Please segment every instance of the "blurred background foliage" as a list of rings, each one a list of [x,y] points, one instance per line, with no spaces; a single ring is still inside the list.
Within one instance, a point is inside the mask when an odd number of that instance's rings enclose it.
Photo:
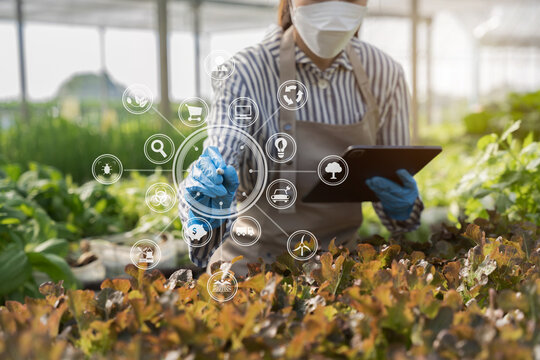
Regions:
[[[522,138],[526,136],[529,132],[533,132],[537,138],[540,133],[540,91],[522,94],[516,93],[509,93],[505,101],[493,102],[483,107],[481,111],[471,113],[464,117],[464,122],[467,133],[481,135],[490,132],[502,133],[509,122],[520,120],[522,123],[520,127],[515,133],[515,135]]]
[[[120,120],[115,116],[104,118],[102,122],[68,120],[61,117],[46,116],[42,117],[33,117],[28,123],[16,122],[0,133],[0,152],[3,163],[21,164],[25,168],[31,161],[52,166],[58,169],[63,173],[71,176],[75,182],[82,183],[92,178],[90,167],[95,158],[105,152],[113,154],[121,160],[125,168],[140,169],[154,168],[153,164],[144,157],[143,147],[147,138],[156,133],[162,133],[168,135],[178,146],[182,139],[178,133],[169,126],[161,126],[162,121],[155,115],[143,115],[139,117],[130,117]],[[182,129],[183,134],[188,134],[190,129]]]

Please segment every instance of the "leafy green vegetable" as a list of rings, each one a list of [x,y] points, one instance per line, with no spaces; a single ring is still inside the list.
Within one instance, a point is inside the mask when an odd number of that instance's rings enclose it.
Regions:
[[[0,178],[0,254],[7,256],[16,252],[16,259],[21,259],[17,266],[9,269],[17,273],[6,272],[0,275],[0,281],[6,284],[0,287],[0,301],[7,299],[20,299],[27,295],[37,295],[37,285],[33,275],[37,272],[47,274],[52,280],[64,280],[65,286],[71,288],[77,285],[65,260],[69,253],[77,246],[76,242],[82,238],[130,231],[134,234],[160,231],[168,225],[170,231],[176,231],[178,236],[181,228],[179,219],[169,224],[176,216],[174,208],[169,215],[151,213],[144,201],[145,191],[151,183],[168,181],[158,172],[148,177],[134,174],[129,180],[107,187],[96,182],[90,182],[80,187],[76,187],[57,170],[52,167],[31,163],[27,172],[22,172],[20,167],[12,165],[3,166],[5,170]]]
[[[63,280],[68,287],[71,287],[76,284],[76,280],[71,272],[69,266],[63,258],[55,254],[34,252],[30,252],[26,254],[29,262],[33,269],[39,271],[46,273],[52,280],[57,281]]]
[[[27,255],[20,244],[15,243],[11,243],[4,248],[0,253],[0,296],[8,294],[24,284],[31,276],[31,267]]]
[[[514,220],[523,219],[540,225],[540,142],[534,142],[531,134],[522,142],[514,138],[513,134],[519,129],[521,122],[519,121],[509,125],[502,135],[490,134],[480,139],[478,143],[479,155],[475,167],[468,172],[460,182],[456,192],[459,202],[464,205],[465,213],[473,218],[481,216],[487,219],[488,215],[487,210],[492,209]]]

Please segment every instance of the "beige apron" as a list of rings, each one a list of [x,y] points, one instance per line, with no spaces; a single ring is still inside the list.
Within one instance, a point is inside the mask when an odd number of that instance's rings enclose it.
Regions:
[[[314,234],[318,241],[319,248],[325,249],[334,237],[337,245],[344,244],[356,238],[358,229],[363,220],[361,203],[305,203],[301,200],[315,185],[318,181],[317,173],[295,173],[294,170],[316,170],[320,160],[329,155],[341,155],[347,147],[354,144],[375,145],[378,126],[378,107],[370,88],[370,84],[359,56],[350,43],[345,50],[351,62],[358,86],[366,105],[366,114],[359,122],[349,125],[331,125],[308,121],[296,121],[296,113],[281,107],[280,112],[280,131],[291,135],[296,141],[298,150],[294,159],[280,166],[281,172],[268,179],[282,178],[291,181],[297,188],[297,199],[294,206],[285,210],[278,210],[270,206],[264,194],[253,208],[241,215],[253,217],[260,223],[262,231],[259,241],[253,245],[246,247],[238,245],[230,238],[225,239],[221,247],[216,250],[209,262],[208,271],[212,263],[220,260],[229,261],[242,254],[243,259],[233,265],[233,272],[243,276],[247,271],[247,263],[257,262],[260,256],[267,263],[273,262],[277,256],[287,252],[287,236],[298,230],[307,230]],[[296,78],[295,46],[292,26],[284,33],[280,51],[280,83]]]

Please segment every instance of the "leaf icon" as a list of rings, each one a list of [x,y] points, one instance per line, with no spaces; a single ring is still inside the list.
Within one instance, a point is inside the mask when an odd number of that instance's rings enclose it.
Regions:
[[[147,98],[143,96],[139,97],[140,96],[135,96],[135,100],[139,107],[145,107],[148,102]]]

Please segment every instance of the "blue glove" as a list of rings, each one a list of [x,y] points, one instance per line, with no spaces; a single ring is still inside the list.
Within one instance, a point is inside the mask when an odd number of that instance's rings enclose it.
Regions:
[[[381,202],[384,210],[387,215],[394,220],[402,221],[407,220],[410,216],[415,202],[419,195],[418,189],[415,179],[404,169],[396,170],[396,173],[404,185],[403,187],[392,181],[382,177],[374,177],[367,180],[366,181],[367,186],[374,192]]]
[[[194,199],[203,205],[213,209],[226,209],[230,207],[234,198],[237,189],[239,185],[239,180],[235,168],[225,163],[217,147],[212,146],[205,149],[202,154],[192,168],[191,172],[185,180],[187,194],[186,199],[189,204]],[[205,218],[210,224],[213,230],[217,228],[226,220],[220,219]],[[188,215],[190,219],[201,216],[190,210]]]

